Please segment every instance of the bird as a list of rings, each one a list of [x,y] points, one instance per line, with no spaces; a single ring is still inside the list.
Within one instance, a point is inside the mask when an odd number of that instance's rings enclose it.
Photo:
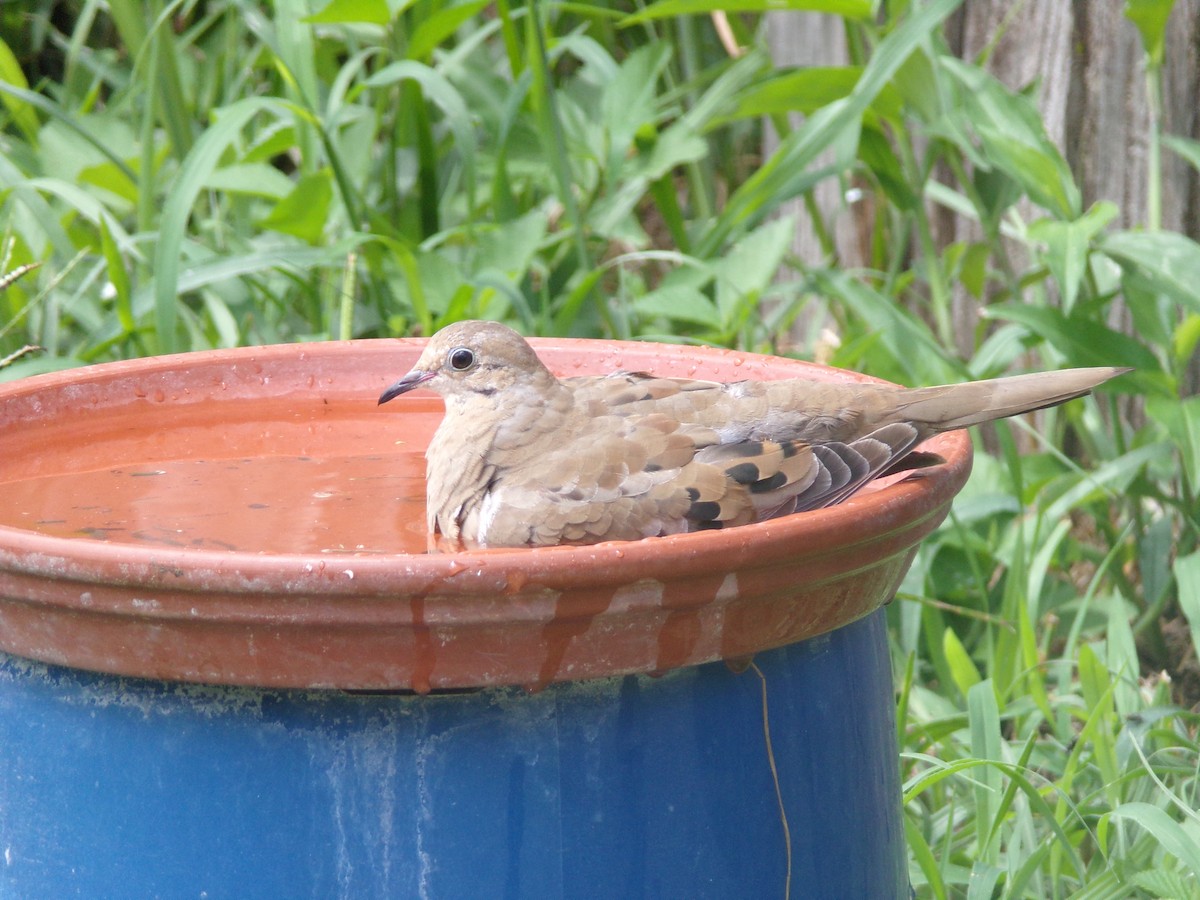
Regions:
[[[427,530],[451,548],[536,547],[634,540],[739,525],[840,503],[880,475],[929,462],[916,448],[936,434],[1063,403],[1128,370],[1114,367],[1069,369],[933,387],[906,388],[882,383],[829,383],[803,379],[715,382],[624,371],[598,376],[556,377],[519,333],[497,322],[465,320],[444,327],[429,339],[413,368],[379,395],[380,405],[419,387],[441,395],[446,411],[426,450]]]

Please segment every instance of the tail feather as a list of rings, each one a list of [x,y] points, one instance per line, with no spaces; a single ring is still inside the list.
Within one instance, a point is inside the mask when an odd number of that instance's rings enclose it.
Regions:
[[[907,390],[904,403],[899,404],[903,417],[927,427],[932,431],[948,431],[1053,406],[1087,394],[1098,385],[1131,370],[1117,367],[1096,367],[1027,374],[968,383]]]

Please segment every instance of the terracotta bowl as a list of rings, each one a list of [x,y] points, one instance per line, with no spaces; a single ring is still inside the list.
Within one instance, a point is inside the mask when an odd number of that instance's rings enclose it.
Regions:
[[[425,553],[422,454],[440,415],[440,401],[422,391],[377,409],[377,394],[415,362],[423,340],[374,340],[220,350],[100,365],[0,384],[0,650],[46,662],[148,678],[272,687],[417,690],[541,684],[731,660],[819,635],[865,616],[894,596],[920,540],[938,525],[970,472],[970,441],[964,431],[943,435],[926,444],[946,461],[917,475],[872,485],[842,505],[739,528],[596,546]],[[860,375],[779,358],[672,345],[545,339],[533,343],[550,367],[562,375],[629,369],[717,380],[807,377],[817,380],[866,380]]]

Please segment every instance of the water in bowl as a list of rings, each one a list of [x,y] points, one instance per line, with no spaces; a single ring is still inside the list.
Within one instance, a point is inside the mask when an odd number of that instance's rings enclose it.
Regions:
[[[119,414],[81,424],[65,422],[43,431],[0,465],[0,524],[56,536],[171,548],[266,553],[422,553],[426,551],[423,450],[442,415],[436,401],[418,399],[381,410],[370,402],[299,399],[294,401],[198,403],[165,410],[160,429],[145,431],[144,418],[124,421]]]

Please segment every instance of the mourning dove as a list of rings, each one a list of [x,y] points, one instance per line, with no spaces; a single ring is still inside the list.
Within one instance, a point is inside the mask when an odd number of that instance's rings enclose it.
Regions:
[[[879,384],[818,382],[800,379],[719,383],[622,372],[607,376],[555,377],[518,333],[496,322],[464,321],[445,327],[430,339],[413,369],[379,396],[380,405],[419,386],[435,391],[445,400],[445,415],[427,450],[427,527],[458,547],[521,547],[626,540],[744,524],[782,514],[828,506],[844,500],[876,476],[895,469],[924,440],[937,433],[1062,403],[1125,371],[1117,368],[1073,369],[953,385],[911,389]]]

